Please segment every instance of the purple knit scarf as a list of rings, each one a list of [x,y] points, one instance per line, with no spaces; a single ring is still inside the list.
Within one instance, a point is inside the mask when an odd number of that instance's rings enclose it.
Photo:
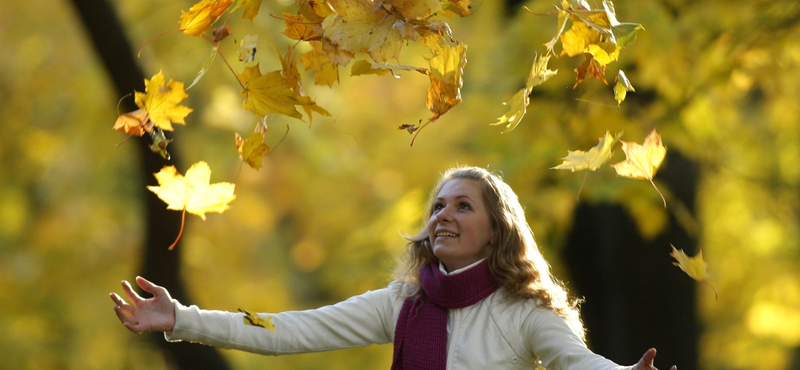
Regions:
[[[445,370],[447,361],[447,331],[448,309],[468,307],[484,299],[497,289],[497,283],[492,275],[487,263],[484,261],[479,264],[455,275],[444,275],[435,263],[429,263],[420,268],[421,287],[425,294],[420,298],[409,297],[405,300],[397,321],[394,340],[394,352],[392,370],[416,369]]]

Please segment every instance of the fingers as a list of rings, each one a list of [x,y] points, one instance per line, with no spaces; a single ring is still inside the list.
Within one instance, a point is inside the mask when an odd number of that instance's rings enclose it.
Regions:
[[[649,348],[645,353],[642,358],[641,362],[648,366],[652,367],[657,352],[655,348]]]
[[[141,276],[137,276],[136,279],[137,284],[145,291],[152,294],[156,296],[163,294],[166,290],[166,289],[151,282]]]
[[[122,281],[122,287],[125,294],[132,305],[136,306],[139,302],[143,300],[143,298],[136,293],[128,281]]]

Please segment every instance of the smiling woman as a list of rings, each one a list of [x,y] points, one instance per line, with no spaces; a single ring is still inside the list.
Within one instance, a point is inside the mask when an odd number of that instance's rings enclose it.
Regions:
[[[621,369],[617,364],[590,351],[583,342],[583,329],[576,306],[568,300],[566,291],[551,275],[548,265],[537,248],[517,196],[500,177],[478,167],[460,167],[446,171],[434,189],[426,217],[427,225],[419,234],[408,238],[408,258],[399,268],[398,279],[385,288],[367,292],[336,304],[317,309],[269,314],[260,314],[242,310],[238,313],[204,310],[195,306],[187,307],[172,299],[166,289],[139,277],[137,284],[154,297],[145,299],[136,294],[128,282],[123,282],[123,289],[130,303],[116,294],[111,295],[118,318],[131,331],[163,331],[169,341],[189,341],[269,355],[315,352],[387,343],[394,343],[393,369],[530,369],[540,364],[549,369]],[[632,370],[652,370],[655,350],[650,348]]]

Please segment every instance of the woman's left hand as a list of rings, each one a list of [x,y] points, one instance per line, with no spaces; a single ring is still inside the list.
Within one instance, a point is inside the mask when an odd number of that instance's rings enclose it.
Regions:
[[[656,355],[656,348],[651,348],[647,350],[643,356],[635,366],[633,370],[659,370],[654,366],[653,362]],[[670,370],[677,370],[677,366],[673,365]]]

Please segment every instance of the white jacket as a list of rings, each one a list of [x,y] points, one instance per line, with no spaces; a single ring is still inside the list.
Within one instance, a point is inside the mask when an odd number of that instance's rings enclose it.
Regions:
[[[196,306],[186,307],[175,301],[176,321],[173,331],[166,340],[198,342],[222,348],[236,349],[267,355],[279,355],[332,350],[393,342],[396,321],[404,301],[400,293],[403,283],[394,281],[386,288],[368,292],[339,303],[317,309],[260,315],[271,316],[277,332],[245,324],[243,313],[203,310]],[[538,307],[533,300],[509,298],[499,289],[479,303],[465,308],[449,310],[447,369],[535,369],[539,362],[549,370],[619,370],[632,368],[620,366],[590,351],[570,329],[563,318],[546,308]]]

